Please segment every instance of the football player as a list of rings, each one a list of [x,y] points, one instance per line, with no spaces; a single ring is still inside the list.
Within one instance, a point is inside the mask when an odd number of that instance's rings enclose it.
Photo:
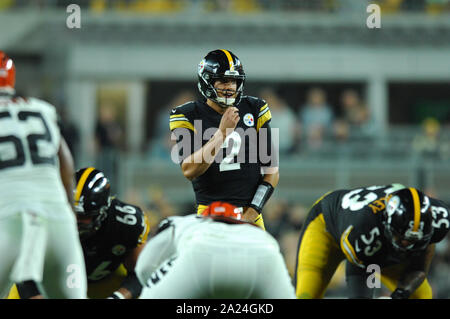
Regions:
[[[82,299],[86,297],[86,276],[82,250],[77,232],[75,216],[72,209],[73,201],[73,158],[64,139],[60,134],[55,107],[39,99],[17,96],[15,92],[15,64],[4,52],[0,50],[0,193],[0,249],[2,253],[0,265],[0,297],[5,295],[13,282],[32,280],[39,284],[48,298],[73,298]],[[76,271],[74,286],[70,287],[66,284],[69,266]]]
[[[88,298],[134,299],[138,297],[142,288],[134,272],[137,259],[142,250],[147,239],[150,227],[146,216],[139,207],[121,201],[114,197],[110,196],[110,184],[103,172],[93,167],[88,167],[76,171],[76,186],[74,194],[75,206],[78,223],[78,228],[86,264],[88,283]],[[39,293],[31,282],[18,284],[19,295],[30,297]]]
[[[392,292],[391,299],[425,299],[432,298],[432,290],[427,279],[428,270],[433,256],[435,244],[445,237],[450,227],[449,206],[441,201],[427,196],[415,188],[406,188],[398,183],[384,186],[373,186],[347,190],[339,190],[326,194],[314,204],[304,224],[299,241],[295,281],[297,298],[322,298],[329,282],[341,261],[346,260],[346,280],[350,298],[372,298],[374,294],[374,278],[378,278]],[[379,268],[382,277],[369,278]]]
[[[293,286],[277,241],[268,233],[251,223],[244,221],[237,207],[223,202],[214,202],[199,215],[195,214],[169,217],[161,222],[157,233],[147,244],[137,262],[136,273],[144,287],[140,299],[236,298],[241,299],[251,298],[294,299],[295,295]]]
[[[212,202],[222,200],[238,206],[243,212],[245,219],[254,222],[264,229],[264,225],[261,213],[264,206],[278,184],[279,176],[276,150],[272,141],[272,134],[270,126],[271,115],[269,107],[265,101],[255,97],[242,95],[246,76],[241,61],[230,50],[215,50],[208,53],[200,62],[198,68],[198,89],[204,98],[175,107],[170,114],[170,128],[177,140],[178,153],[176,159],[181,165],[183,175],[192,182],[197,204],[198,215]]]

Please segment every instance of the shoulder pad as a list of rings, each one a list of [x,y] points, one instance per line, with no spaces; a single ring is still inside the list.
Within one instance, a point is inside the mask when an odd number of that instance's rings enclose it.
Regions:
[[[256,116],[257,120],[257,124],[256,126],[258,131],[265,124],[270,122],[271,118],[271,113],[268,105],[266,101],[262,99],[256,97],[250,96],[245,96],[245,98],[250,105],[251,108]]]
[[[170,129],[171,131],[177,128],[183,128],[181,127],[187,128],[193,131],[195,131],[193,124],[194,124],[194,118],[193,113],[195,109],[195,102],[192,101],[176,107],[170,111],[169,119]]]
[[[243,100],[247,101],[253,108],[259,112],[260,108],[261,108],[268,103],[264,100],[257,97],[251,96],[243,96],[242,99]]]

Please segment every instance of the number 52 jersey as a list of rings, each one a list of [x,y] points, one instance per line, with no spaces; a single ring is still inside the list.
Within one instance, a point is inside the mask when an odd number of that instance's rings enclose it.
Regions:
[[[355,189],[334,191],[326,195],[318,203],[317,213],[323,213],[327,231],[332,235],[349,261],[358,266],[363,267],[373,263],[383,267],[401,262],[396,255],[391,253],[384,235],[384,227],[382,223],[382,214],[385,209],[385,199],[387,195],[405,187],[400,184],[391,184],[390,185],[363,187]],[[449,207],[442,201],[429,197],[433,219],[432,225],[434,230],[430,243],[437,243],[445,237],[450,227]]]
[[[57,122],[57,114],[54,106],[40,100],[32,98],[28,99],[9,96],[0,96],[0,194],[0,206],[18,202],[67,202],[67,197],[59,173],[58,153],[61,140],[60,131]],[[8,213],[0,211],[0,217]]]

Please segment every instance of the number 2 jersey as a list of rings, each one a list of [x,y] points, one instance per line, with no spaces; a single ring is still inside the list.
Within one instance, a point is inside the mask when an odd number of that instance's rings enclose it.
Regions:
[[[382,214],[385,209],[385,199],[388,194],[405,187],[399,184],[391,184],[382,186],[373,186],[347,190],[338,190],[325,195],[323,199],[318,202],[316,210],[317,214],[323,213],[327,231],[331,234],[338,244],[349,262],[362,268],[370,264],[378,264],[380,268],[401,262],[401,257],[390,250],[390,246],[384,235],[384,227],[382,223]],[[433,218],[432,225],[434,229],[430,243],[437,243],[445,237],[450,227],[450,218],[448,205],[441,201],[430,197],[431,211]]]
[[[251,202],[262,176],[261,167],[275,166],[272,154],[269,148],[271,144],[271,130],[269,125],[271,114],[267,103],[263,100],[245,95],[237,106],[240,118],[235,130],[232,134],[228,135],[213,163],[203,174],[192,181],[197,204],[206,205],[219,200],[228,202],[237,206],[246,206]],[[206,144],[219,127],[222,115],[217,112],[207,105],[204,99],[183,104],[173,109],[170,115],[170,128],[177,138],[177,143],[180,163],[187,157]]]
[[[125,259],[132,250],[146,242],[150,228],[148,219],[139,207],[125,203],[115,198],[113,198],[107,212],[105,220],[103,220],[100,228],[93,236],[81,242],[85,259],[87,276],[89,282],[95,282],[103,279],[107,277],[112,273],[123,263]]]
[[[31,98],[27,99],[10,95],[1,95],[0,100],[0,194],[0,207],[24,202],[33,203],[37,206],[39,202],[67,203],[67,197],[60,177],[58,155],[61,137],[60,131],[57,122],[57,114],[54,106],[38,99]],[[46,214],[52,214],[52,217],[57,217],[61,212],[50,212],[36,209],[37,213]],[[15,211],[0,209],[0,217]]]

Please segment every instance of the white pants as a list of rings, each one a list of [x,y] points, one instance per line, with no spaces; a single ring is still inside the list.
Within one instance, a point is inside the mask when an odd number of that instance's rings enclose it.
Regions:
[[[87,283],[85,266],[83,254],[78,234],[75,217],[67,204],[45,204],[41,203],[32,208],[29,204],[22,207],[17,205],[13,208],[16,212],[0,218],[0,250],[2,254],[0,265],[0,297],[7,294],[12,284],[27,280],[34,280],[37,284],[46,298],[79,299],[86,299]],[[60,218],[46,218],[44,211],[59,212]]]
[[[200,299],[204,298],[225,299],[235,298],[244,299],[295,299],[295,294],[293,286],[282,256],[278,250],[272,248],[268,249],[264,246],[256,247],[246,247],[245,242],[239,246],[227,246],[213,245],[209,243],[199,244],[198,242],[194,245],[186,246],[180,250],[179,255],[168,259],[148,278],[140,297],[142,299]],[[153,256],[140,255],[137,267],[144,266],[144,260]]]

